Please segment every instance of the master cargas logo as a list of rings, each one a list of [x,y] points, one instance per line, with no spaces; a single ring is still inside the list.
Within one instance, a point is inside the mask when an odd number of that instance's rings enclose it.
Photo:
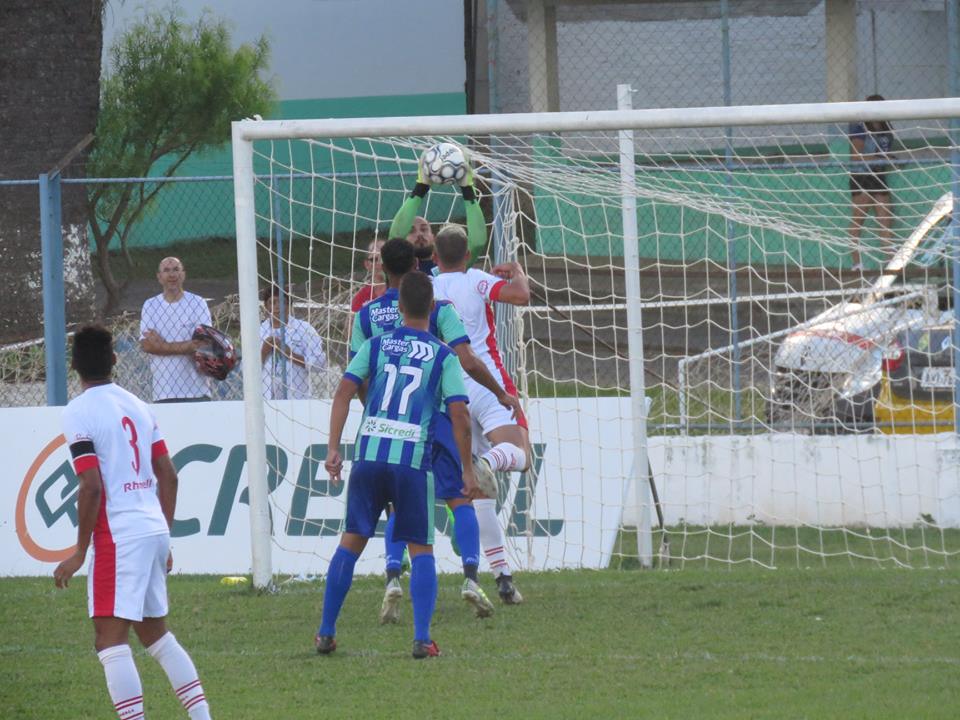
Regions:
[[[407,353],[410,349],[410,344],[407,340],[396,338],[384,338],[381,342],[381,350],[387,354],[396,355],[401,355]]]
[[[30,465],[21,482],[15,509],[15,528],[21,546],[32,558],[45,562],[58,562],[70,556],[75,549],[78,479],[71,464],[64,435],[59,435],[43,448]]]

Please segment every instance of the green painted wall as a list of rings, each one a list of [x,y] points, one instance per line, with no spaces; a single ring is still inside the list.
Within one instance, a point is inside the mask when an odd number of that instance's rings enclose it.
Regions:
[[[396,160],[368,160],[345,151],[337,152],[322,148],[307,149],[305,144],[275,143],[273,147],[274,172],[284,172],[284,167],[317,173],[371,173],[358,180],[335,180],[324,178],[280,181],[277,186],[278,196],[285,199],[273,207],[284,226],[298,234],[318,236],[387,224],[402,201],[405,187],[412,186],[412,178],[394,175],[402,168]],[[166,246],[176,242],[201,241],[210,237],[232,237],[235,232],[232,179],[195,182],[167,183],[130,233],[130,247]],[[419,95],[367,97],[325,100],[293,100],[281,102],[272,119],[371,117],[464,114],[466,97],[462,92]],[[231,176],[232,164],[229,143],[220,149],[191,157],[179,170],[178,176]],[[430,218],[439,221],[447,218],[453,194],[438,193],[429,206]],[[268,143],[257,143],[255,151],[263,154],[254,161],[257,173],[267,171],[270,148]],[[257,210],[265,215],[271,206],[268,185],[258,183]],[[266,220],[260,218],[257,231],[263,235],[270,231]],[[369,152],[371,148],[357,146],[359,152]]]
[[[835,153],[840,164],[828,168],[760,169],[732,173],[729,187],[723,169],[711,171],[677,166],[667,170],[637,170],[637,186],[653,191],[720,199],[731,198],[745,211],[764,217],[775,215],[809,231],[806,239],[758,225],[732,224],[732,242],[728,245],[725,217],[657,199],[639,198],[637,210],[640,257],[684,264],[707,259],[725,265],[731,253],[738,264],[764,264],[770,266],[839,266],[850,263],[847,233],[851,209],[848,176],[841,163],[846,159]],[[538,190],[535,196],[539,249],[544,253],[603,257],[619,256],[623,253],[621,208],[619,196],[601,197],[575,193],[548,193]],[[943,164],[906,166],[891,175],[896,235],[906,237],[941,195],[949,189],[950,167]],[[874,219],[870,217],[862,237],[872,237]],[[547,151],[544,162],[556,166],[558,158]]]

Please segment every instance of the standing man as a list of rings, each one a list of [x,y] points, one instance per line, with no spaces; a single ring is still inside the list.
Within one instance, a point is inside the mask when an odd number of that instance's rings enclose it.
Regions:
[[[433,469],[436,497],[445,500],[453,521],[453,538],[460,550],[464,575],[461,598],[475,609],[477,617],[489,617],[493,612],[493,607],[478,582],[480,540],[476,514],[470,500],[480,496],[477,491],[464,487],[462,468],[449,417],[441,413],[437,419],[434,436]],[[351,342],[351,358],[369,338],[395,330],[400,324],[398,288],[404,276],[417,270],[417,260],[412,243],[394,237],[381,249],[383,266],[387,276],[388,289],[381,297],[368,303],[355,316]],[[435,304],[429,320],[429,332],[453,349],[467,375],[496,394],[497,400],[513,413],[520,413],[519,402],[500,388],[495,379],[470,347],[470,339],[455,307],[449,302],[442,301]],[[387,582],[380,615],[380,623],[397,622],[402,592],[400,577],[405,544],[394,539],[395,514],[390,513],[385,534]]]
[[[276,285],[270,285],[260,293],[268,315],[260,327],[263,397],[267,399],[307,399],[311,397],[311,372],[324,369],[327,363],[321,339],[315,328],[307,322],[293,317],[288,293]]]
[[[395,537],[408,543],[411,560],[410,584],[414,618],[413,658],[420,659],[441,654],[429,631],[436,600],[437,580],[433,546],[434,481],[432,474],[434,427],[444,407],[451,418],[466,488],[476,486],[470,462],[470,429],[461,366],[455,354],[428,331],[433,301],[432,282],[422,273],[407,273],[399,287],[399,310],[403,317],[403,326],[365,342],[350,362],[333,400],[326,469],[335,485],[340,483],[343,461],[339,449],[351,399],[363,384],[368,381],[365,406],[356,440],[347,498],[345,529],[328,570],[321,623],[316,639],[317,652],[327,655],[336,649],[335,623],[351,585],[355,564],[376,528],[380,514],[389,501],[396,512]]]
[[[165,577],[172,564],[169,529],[174,517],[178,478],[153,415],[146,404],[111,381],[115,359],[110,331],[98,326],[88,326],[75,333],[71,366],[79,374],[83,390],[63,411],[63,428],[79,483],[77,507],[78,533],[76,552],[58,565],[54,573],[56,587],[64,588],[84,562],[92,539],[93,553],[88,571],[88,606],[95,630],[95,647],[105,672],[108,691],[120,720],[134,720],[145,717],[141,683],[128,642],[130,625],[150,655],[161,665],[191,720],[210,720],[210,711],[193,661],[164,624],[168,609]]]
[[[503,366],[495,336],[493,302],[522,305],[530,302],[529,282],[518,263],[506,263],[493,267],[493,275],[468,266],[470,254],[466,230],[457,225],[447,225],[437,234],[435,258],[440,272],[434,279],[435,297],[451,301],[460,314],[477,354],[505,391],[513,396],[517,395],[516,387]],[[477,476],[493,472],[523,472],[530,467],[529,441],[526,418],[521,414],[515,417],[501,404],[496,395],[470,378],[466,378],[471,418],[480,431],[473,434],[480,441]],[[505,604],[522,603],[522,597],[514,585],[504,546],[505,537],[496,515],[496,496],[474,500],[482,545],[489,564],[496,577],[499,595]]]
[[[159,265],[157,277],[164,291],[144,302],[141,314],[141,349],[150,355],[154,402],[184,402],[210,400],[209,380],[197,372],[192,356],[197,347],[191,338],[196,327],[201,324],[212,325],[211,314],[204,299],[183,289],[186,275],[181,261],[175,257],[166,257]]]

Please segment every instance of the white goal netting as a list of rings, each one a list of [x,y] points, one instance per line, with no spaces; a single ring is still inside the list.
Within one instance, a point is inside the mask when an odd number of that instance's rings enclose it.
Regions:
[[[948,120],[899,120],[862,130],[845,123],[633,130],[635,181],[627,188],[621,181],[618,131],[519,134],[285,139],[253,142],[259,286],[289,285],[292,315],[312,325],[323,342],[325,361],[307,368],[309,401],[293,390],[293,368],[271,364],[272,388],[264,402],[275,569],[282,572],[323,572],[341,526],[344,494],[328,483],[323,466],[330,397],[346,361],[351,298],[366,284],[376,284],[369,261],[414,184],[418,153],[435,142],[450,141],[470,149],[491,241],[478,267],[515,259],[524,267],[533,291],[529,307],[498,306],[496,337],[529,415],[535,460],[533,471],[504,479],[501,510],[513,564],[522,569],[617,566],[637,563],[636,524],[650,511],[655,552],[665,536],[672,563],[752,563],[774,567],[856,562],[941,567],[960,553],[960,445],[953,431],[954,347],[951,183],[958,168]],[[635,460],[627,334],[629,317],[641,317],[649,460],[658,502]],[[623,198],[636,201],[640,298],[628,298],[625,288]],[[464,220],[463,202],[454,186],[433,187],[419,212],[434,227]],[[437,550],[442,570],[458,569],[449,545],[445,513],[437,509]],[[382,542],[373,540],[363,569],[381,570]],[[857,156],[852,138],[865,139],[875,154]]]

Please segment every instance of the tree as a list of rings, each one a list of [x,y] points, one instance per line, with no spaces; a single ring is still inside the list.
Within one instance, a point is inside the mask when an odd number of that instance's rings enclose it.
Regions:
[[[0,45],[3,49],[3,59],[0,63],[0,137],[0,179],[37,179],[39,173],[50,171],[76,144],[95,129],[99,96],[102,43],[102,0],[5,0],[0,3]],[[0,341],[35,338],[42,332],[41,271],[38,194],[36,185],[0,187],[0,266],[7,268],[0,305]],[[93,303],[93,287],[87,243],[85,198],[76,184],[63,187],[62,207],[64,251],[64,279],[68,321],[89,321]],[[64,171],[73,177],[83,170],[84,153]]]
[[[233,50],[226,23],[205,14],[194,26],[185,23],[174,8],[158,12],[150,12],[124,33],[110,49],[110,72],[101,82],[101,102],[95,141],[88,164],[88,175],[102,177],[145,177],[149,175],[172,176],[192,153],[224,144],[230,137],[230,121],[268,112],[276,97],[271,83],[261,77],[268,67],[269,47],[265,37]],[[107,293],[106,312],[116,308],[122,291],[112,272],[108,250],[115,237],[127,266],[132,265],[126,241],[137,220],[164,187],[161,182],[148,187],[142,184],[108,184],[92,186],[88,193],[88,213],[97,252],[97,269]]]

